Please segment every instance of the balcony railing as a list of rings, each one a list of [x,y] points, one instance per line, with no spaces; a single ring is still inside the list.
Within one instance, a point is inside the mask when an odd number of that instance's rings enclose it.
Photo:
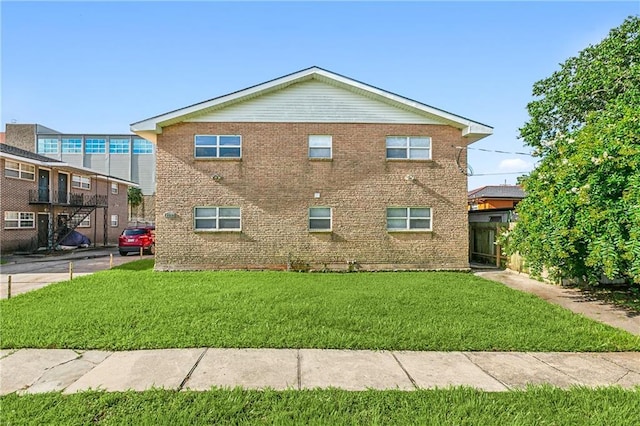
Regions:
[[[87,194],[58,191],[40,190],[29,190],[29,204],[47,204],[67,206],[89,206],[104,207],[108,205],[108,195]]]

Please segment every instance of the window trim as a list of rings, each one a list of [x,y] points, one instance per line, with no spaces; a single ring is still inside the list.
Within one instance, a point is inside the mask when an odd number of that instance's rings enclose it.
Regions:
[[[390,206],[385,209],[386,217],[386,228],[387,232],[433,232],[433,208],[424,206],[412,206],[408,207],[404,206]],[[389,209],[405,209],[406,215],[402,218],[391,218],[394,219],[405,219],[405,228],[389,228]],[[411,219],[429,219],[429,228],[411,228]],[[411,212],[412,209],[429,209],[429,217],[412,217]]]
[[[73,188],[83,190],[91,190],[91,177],[84,175],[72,174],[71,183],[71,188]],[[82,186],[83,180],[84,178],[88,182],[88,186],[86,187]],[[79,186],[75,185],[75,178],[77,177],[79,181]]]
[[[110,218],[110,226],[113,227],[118,227],[119,225],[119,216],[116,214],[112,214]],[[115,222],[114,220],[115,217]]]
[[[13,211],[4,211],[4,229],[7,230],[33,229],[36,227],[35,212]],[[7,226],[7,222],[17,222],[17,226]],[[31,222],[31,226],[22,226],[23,222]],[[18,216],[15,218],[7,218],[12,214],[16,214]],[[30,215],[31,219],[20,217],[23,215]]]
[[[195,134],[193,140],[194,152],[193,150],[194,159],[199,160],[238,160],[242,159],[242,136],[237,134],[233,135],[229,134]],[[220,147],[233,148],[239,148],[239,155],[231,157],[226,156],[224,157],[220,156]],[[197,147],[202,148],[216,148],[216,156],[197,156]],[[216,145],[196,145],[198,137],[216,137]],[[220,137],[235,137],[239,138],[239,145],[220,145]]]
[[[193,209],[193,228],[194,232],[242,232],[242,209],[238,206],[195,206]],[[219,223],[221,218],[220,215],[220,209],[238,209],[238,216],[223,216],[222,219],[237,219],[239,222],[239,228],[225,228],[221,229]],[[197,228],[197,219],[215,219],[216,228]],[[197,209],[216,209],[215,216],[197,216]]]
[[[311,233],[325,233],[332,232],[333,224],[333,208],[326,206],[312,206],[308,208],[308,231]],[[312,220],[326,220],[329,219],[329,228],[313,228],[311,225]],[[311,211],[316,209],[329,209],[329,216],[317,217],[311,218]]]
[[[35,181],[36,172],[37,170],[35,165],[20,162],[11,160],[5,159],[5,172],[4,176],[8,178],[15,179],[30,181]],[[13,171],[18,173],[18,176],[7,176],[7,170]],[[18,169],[8,167],[8,163],[13,163],[18,165]],[[25,167],[30,167],[34,170],[32,172],[24,170]],[[24,174],[29,174],[33,175],[32,178],[23,177]]]
[[[333,160],[333,139],[332,135],[309,134],[308,137],[308,156],[309,160]],[[329,138],[329,147],[323,146],[318,146],[312,145],[311,139],[315,137]],[[312,149],[329,149],[329,156],[312,156],[311,153]]]
[[[91,228],[91,215],[89,215],[83,219],[84,220],[80,222],[77,227],[80,228]]]
[[[432,152],[432,137],[428,136],[421,136],[415,135],[411,136],[395,135],[387,135],[385,139],[385,156],[386,160],[391,161],[432,161],[433,157]],[[429,139],[429,144],[428,148],[422,147],[416,147],[412,148],[410,144],[412,138]],[[388,147],[388,140],[391,138],[405,138],[406,142],[404,147]],[[405,157],[397,158],[389,157],[388,152],[389,149],[403,149],[407,152]],[[416,149],[426,151],[428,151],[428,158],[411,158],[411,149]]]

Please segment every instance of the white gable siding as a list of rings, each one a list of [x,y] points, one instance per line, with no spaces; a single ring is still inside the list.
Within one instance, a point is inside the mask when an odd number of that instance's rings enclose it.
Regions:
[[[347,90],[314,80],[295,84],[279,91],[261,96],[238,104],[229,106],[185,121],[190,122],[307,122],[400,123],[423,124],[442,124],[442,122],[374,100]]]

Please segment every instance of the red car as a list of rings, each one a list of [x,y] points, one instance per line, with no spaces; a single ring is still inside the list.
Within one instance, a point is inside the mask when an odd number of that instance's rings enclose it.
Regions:
[[[142,248],[144,253],[151,254],[155,253],[155,226],[137,226],[135,227],[127,227],[119,237],[119,251],[120,255],[125,256],[129,253],[140,253],[140,248]]]

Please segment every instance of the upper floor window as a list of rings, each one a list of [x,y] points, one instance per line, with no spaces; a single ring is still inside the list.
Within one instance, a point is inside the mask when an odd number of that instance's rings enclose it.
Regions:
[[[133,139],[133,153],[136,154],[153,154],[153,143],[144,139]]]
[[[79,138],[63,138],[61,141],[61,147],[62,153],[82,153],[82,140]]]
[[[4,228],[7,229],[34,228],[35,228],[35,213],[31,212],[16,212],[6,211],[4,214]]]
[[[114,182],[112,182],[111,185],[111,193],[114,194],[118,194],[119,192],[119,188],[118,183]]]
[[[392,208],[387,208],[387,230],[394,231],[407,231],[411,230],[424,231],[429,231],[432,229],[431,208],[421,207],[394,207]]]
[[[195,135],[195,158],[241,158],[241,136],[237,135]]]
[[[40,154],[58,154],[58,138],[38,138],[37,151]]]
[[[431,138],[423,136],[390,136],[386,138],[386,159],[403,159],[426,160],[431,159]]]
[[[325,207],[310,207],[309,210],[309,231],[331,231],[332,227],[332,213],[331,208]]]
[[[110,139],[109,144],[109,152],[112,154],[126,154],[130,152],[129,143],[129,139]]]
[[[194,207],[194,229],[197,231],[241,231],[241,215],[240,208],[236,207]]]
[[[323,158],[328,159],[332,158],[332,136],[328,135],[309,135],[309,158]]]
[[[95,139],[89,138],[85,140],[85,154],[93,154],[106,153],[106,139]]]
[[[11,161],[9,160],[5,160],[5,176],[15,178],[33,181],[35,180],[35,166],[27,164]]]
[[[72,178],[72,187],[74,188],[83,189],[87,189],[87,190],[91,188],[91,181],[89,177],[85,176],[77,175],[73,175]]]

